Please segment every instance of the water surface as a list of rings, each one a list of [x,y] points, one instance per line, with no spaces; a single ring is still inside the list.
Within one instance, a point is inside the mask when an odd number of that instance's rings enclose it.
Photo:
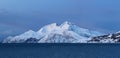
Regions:
[[[120,44],[0,44],[0,58],[120,58]]]

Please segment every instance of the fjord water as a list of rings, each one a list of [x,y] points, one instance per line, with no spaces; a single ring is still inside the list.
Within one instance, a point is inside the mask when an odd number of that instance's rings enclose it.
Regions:
[[[95,44],[0,44],[0,58],[120,58],[120,44],[97,44],[93,43]]]

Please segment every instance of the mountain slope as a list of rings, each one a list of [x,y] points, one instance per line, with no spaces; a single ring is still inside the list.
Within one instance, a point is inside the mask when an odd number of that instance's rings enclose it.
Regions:
[[[50,24],[43,27],[39,30],[37,32],[30,30],[20,35],[13,37],[8,37],[8,38],[3,40],[3,43],[83,43],[88,41],[89,39],[90,38],[96,36],[101,35],[101,33],[96,31],[92,31],[87,29],[81,28],[76,25],[69,22],[64,22],[63,24],[59,25],[59,26],[55,23]]]
[[[98,36],[94,37],[90,40],[87,42],[94,43],[119,43],[120,41],[120,32],[116,32],[116,33],[106,35]]]

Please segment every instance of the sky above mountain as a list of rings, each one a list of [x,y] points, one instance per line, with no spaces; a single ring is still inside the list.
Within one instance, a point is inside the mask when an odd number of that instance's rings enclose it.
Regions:
[[[4,37],[10,35],[14,35],[22,33],[30,29],[35,30],[35,31],[41,28],[42,26],[55,22],[59,24],[60,24],[65,21],[69,21],[76,24],[77,25],[81,27],[86,28],[93,30],[97,30],[97,31],[109,33],[111,32],[115,32],[120,30],[120,11],[120,1],[118,0],[0,0],[0,37]]]

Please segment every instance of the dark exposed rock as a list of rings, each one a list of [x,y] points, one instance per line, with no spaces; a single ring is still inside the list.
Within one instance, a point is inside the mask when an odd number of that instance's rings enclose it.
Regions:
[[[95,37],[91,37],[93,38],[87,42],[101,42],[103,40],[110,40],[111,38],[112,42],[118,42],[116,43],[120,42],[120,33],[114,33],[112,34],[104,35]]]
[[[25,43],[36,43],[40,40],[35,38],[34,38],[30,38],[26,40]]]

